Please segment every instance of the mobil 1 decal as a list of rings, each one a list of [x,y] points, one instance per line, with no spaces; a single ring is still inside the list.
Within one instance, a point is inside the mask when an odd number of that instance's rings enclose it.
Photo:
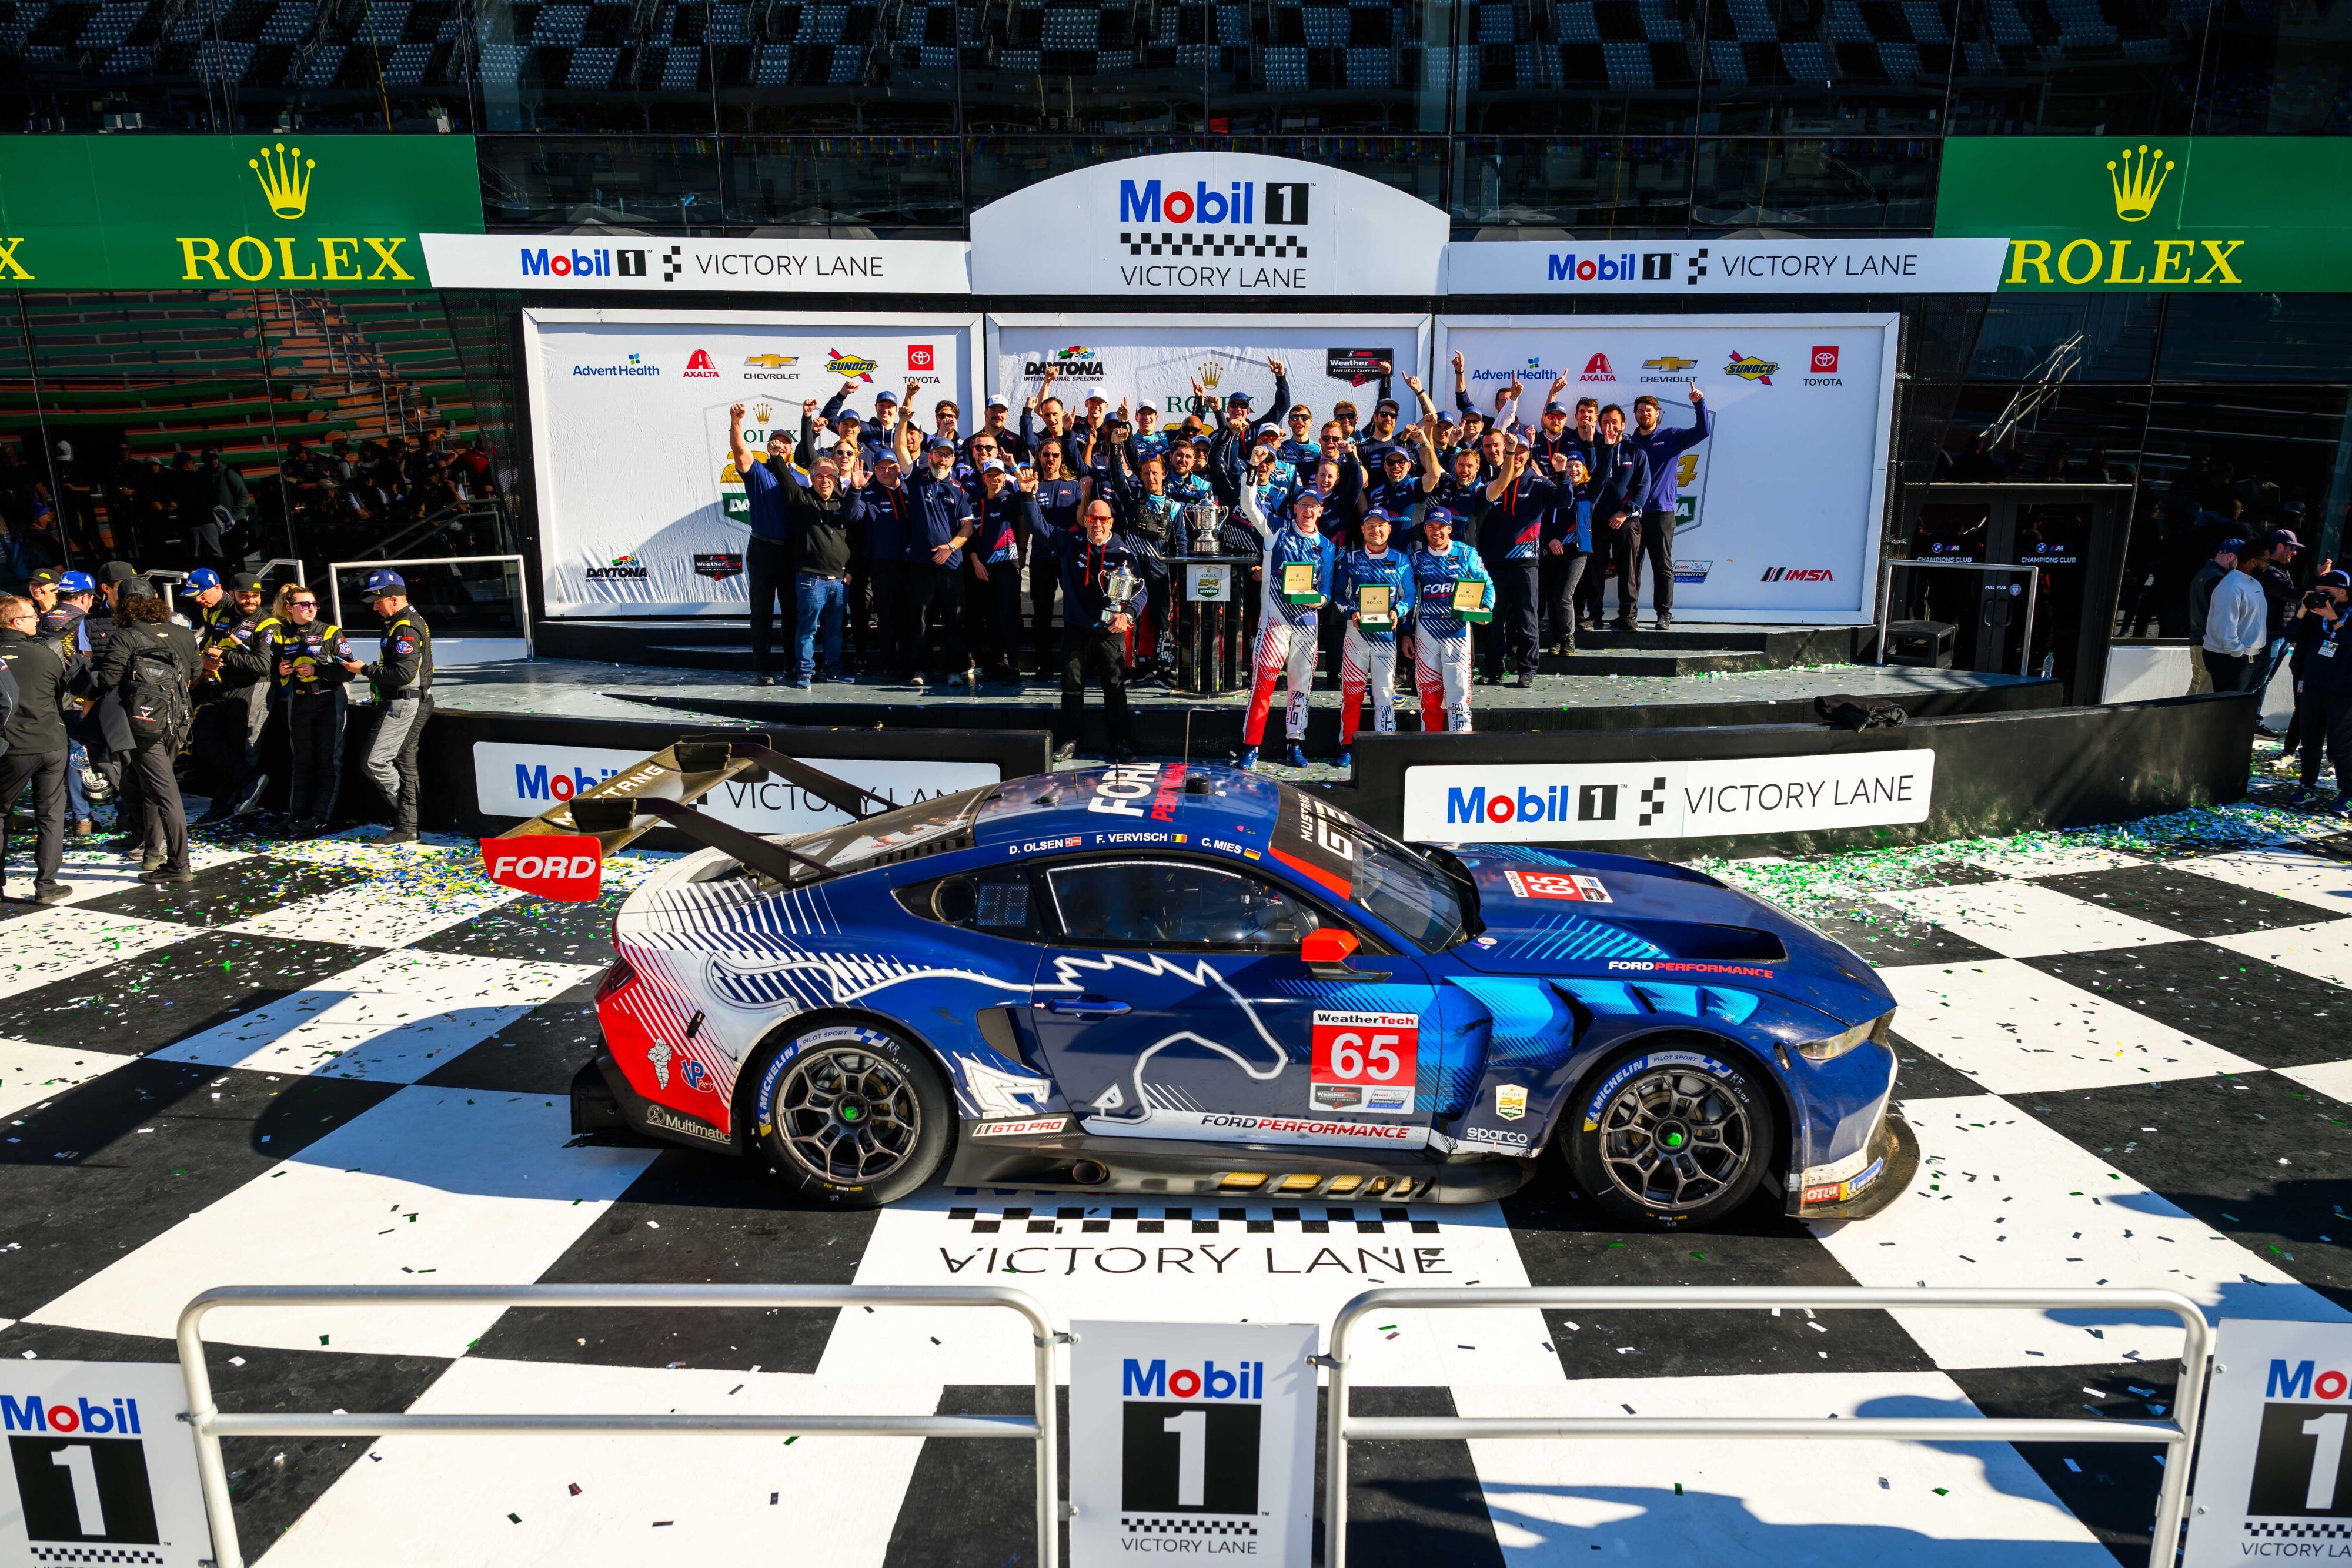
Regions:
[[[0,1563],[117,1563],[193,1568],[214,1558],[201,1500],[193,1444],[182,1416],[188,1404],[184,1378],[176,1364],[36,1361],[0,1362],[0,1429],[5,1432],[10,1485],[0,1486]]]
[[[1074,1322],[1070,1376],[1070,1563],[1084,1568],[1175,1554],[1308,1568],[1310,1548],[1316,1387],[1314,1325]]]
[[[1318,1112],[1409,1115],[1414,1113],[1420,1026],[1418,1014],[1319,1009],[1313,1014],[1309,1108]]]
[[[2352,1563],[2352,1473],[2347,1473],[2347,1434],[2352,1431],[2352,1324],[2225,1319],[2217,1335],[2184,1568],[2255,1562],[2320,1561]]]

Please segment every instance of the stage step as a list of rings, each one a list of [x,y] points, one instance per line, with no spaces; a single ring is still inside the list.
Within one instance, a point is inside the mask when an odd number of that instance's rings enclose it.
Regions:
[[[1544,654],[1539,663],[1540,673],[1557,674],[1643,676],[1676,676],[1754,671],[1783,666],[1766,652],[1719,648],[1669,649],[1622,646],[1582,651],[1569,656]],[[650,664],[746,673],[753,668],[750,644],[713,643],[688,646],[670,643],[647,643],[637,649],[635,662]],[[777,656],[781,666],[784,657],[780,648]]]

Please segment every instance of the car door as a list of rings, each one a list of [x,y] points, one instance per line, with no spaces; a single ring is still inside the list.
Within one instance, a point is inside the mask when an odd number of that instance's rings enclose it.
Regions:
[[[1421,1145],[1428,1124],[1440,1045],[1433,994],[1418,962],[1385,951],[1358,957],[1355,971],[1387,977],[1366,981],[1315,973],[1300,954],[1306,935],[1344,917],[1299,890],[1259,873],[1178,857],[1080,860],[1049,867],[1045,877],[1058,929],[1042,955],[1032,995],[1032,1019],[1054,1075],[1091,1133],[1157,1137]]]

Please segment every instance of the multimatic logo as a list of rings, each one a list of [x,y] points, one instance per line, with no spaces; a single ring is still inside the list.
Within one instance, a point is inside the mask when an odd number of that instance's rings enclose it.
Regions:
[[[176,236],[183,252],[184,281],[196,282],[262,281],[298,282],[415,281],[396,255],[407,236],[295,237],[241,235],[226,240],[203,236]],[[275,141],[263,147],[247,162],[273,215],[289,223],[305,217],[318,161],[304,158],[300,147]],[[363,247],[376,258],[370,271]]]

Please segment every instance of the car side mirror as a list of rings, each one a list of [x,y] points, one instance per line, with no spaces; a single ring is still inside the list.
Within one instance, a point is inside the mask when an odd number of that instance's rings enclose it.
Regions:
[[[1361,944],[1356,933],[1344,927],[1319,927],[1307,934],[1301,944],[1301,956],[1316,979],[1337,982],[1383,982],[1391,977],[1390,972],[1357,970],[1349,962]]]

